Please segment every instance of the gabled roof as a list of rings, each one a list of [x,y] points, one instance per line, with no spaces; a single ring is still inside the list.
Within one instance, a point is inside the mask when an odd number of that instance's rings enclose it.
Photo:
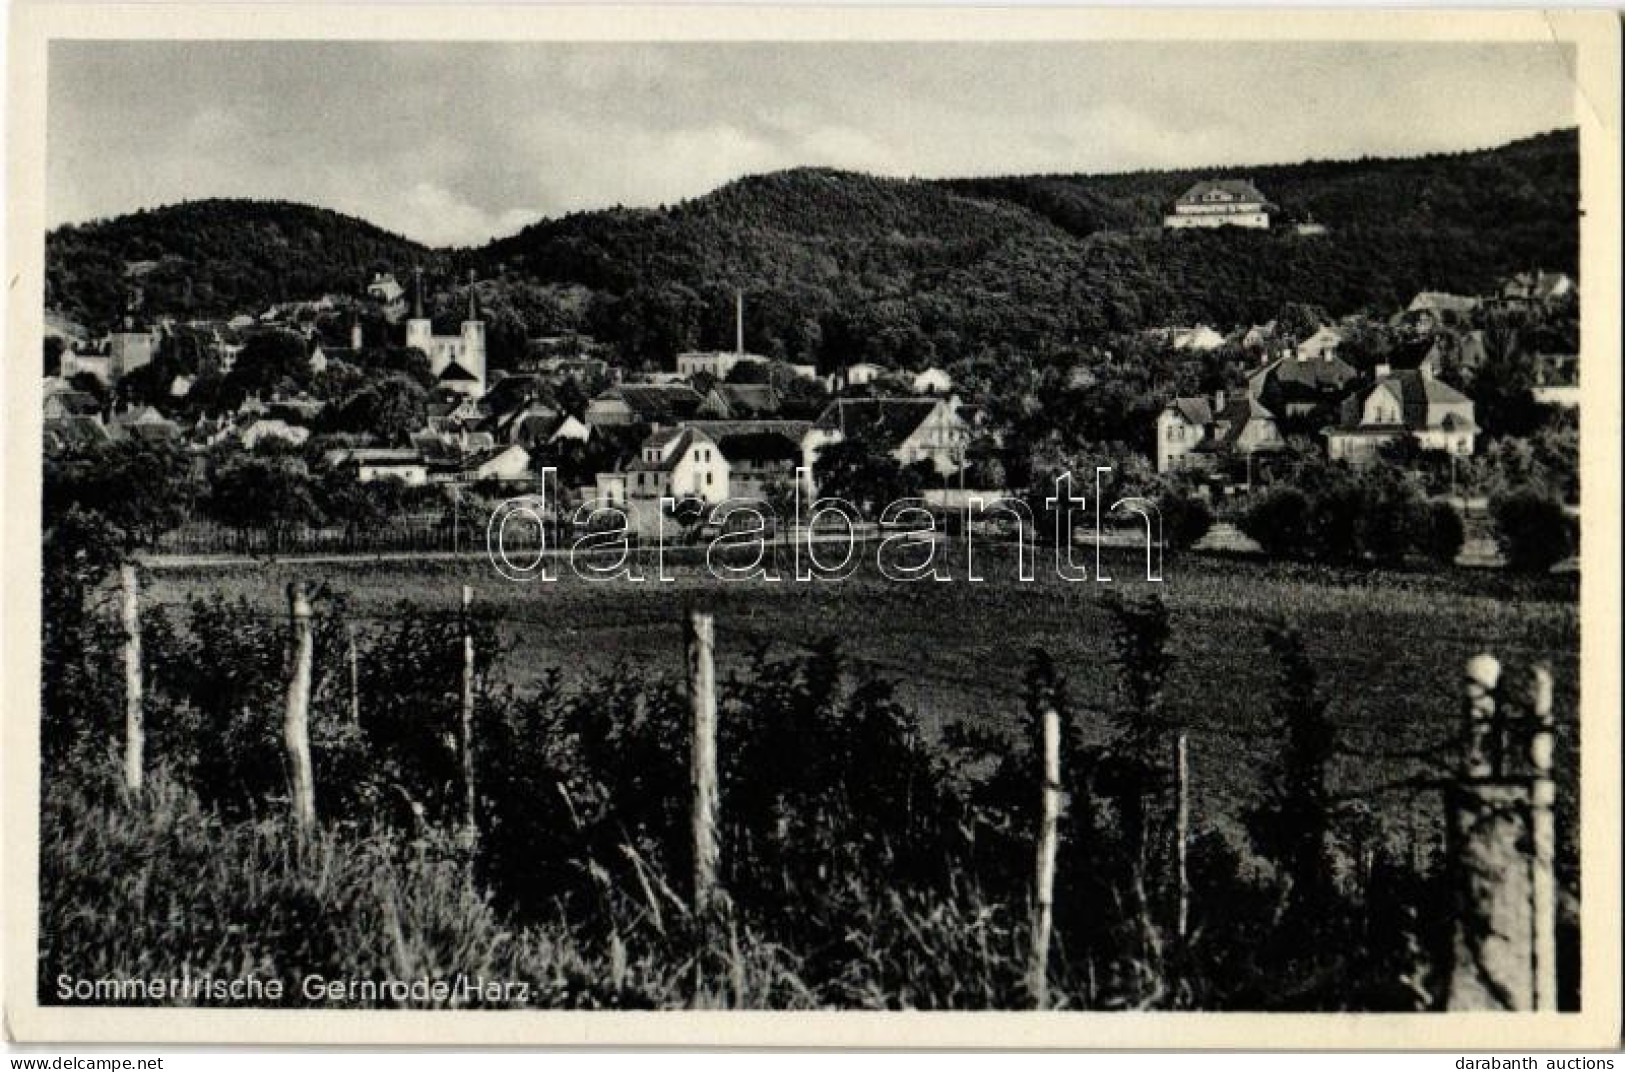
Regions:
[[[1358,376],[1358,371],[1340,358],[1324,356],[1299,360],[1295,357],[1277,359],[1247,374],[1251,393],[1260,396],[1266,394],[1279,395],[1281,401],[1318,401],[1321,396],[1330,392],[1339,391]]]
[[[49,454],[79,450],[107,443],[109,438],[105,428],[91,417],[71,416],[44,420],[42,429],[45,449]]]
[[[755,420],[697,421],[688,425],[716,443],[719,451],[727,461],[798,461],[802,458],[801,443],[814,424],[806,421]]]
[[[1178,200],[1177,204],[1190,204],[1197,203],[1210,192],[1218,191],[1226,194],[1235,200],[1267,203],[1267,199],[1250,181],[1243,179],[1215,179],[1200,181],[1191,186]]]
[[[438,379],[443,382],[477,382],[478,378],[454,359],[440,373]]]
[[[883,450],[894,450],[901,446],[942,403],[936,400],[920,398],[879,398],[875,399],[839,399],[829,404],[816,422],[817,427],[827,431],[840,432],[849,438],[864,440]]]
[[[696,441],[713,442],[709,437],[691,428],[661,430],[646,440],[637,458],[626,466],[627,471],[669,472],[679,464],[688,450]],[[648,460],[643,457],[643,451],[656,446],[663,448],[669,446],[658,460]]]
[[[1396,370],[1377,379],[1357,397],[1362,408],[1376,390],[1385,390],[1399,397],[1401,424],[1408,429],[1446,428],[1452,430],[1476,430],[1477,426],[1473,419],[1473,403],[1466,395],[1423,370]],[[1359,425],[1350,425],[1346,416],[1345,422],[1333,431],[1349,433],[1358,430]]]
[[[666,423],[692,416],[702,402],[702,397],[689,384],[625,384],[607,390],[596,397],[593,401],[619,399],[642,421],[650,423]]]
[[[1197,426],[1204,426],[1212,422],[1213,416],[1209,399],[1202,397],[1175,397],[1166,407],[1173,410],[1186,422]]]
[[[93,415],[100,411],[100,407],[96,399],[89,393],[66,387],[59,387],[47,391],[45,397],[54,402],[69,414],[75,416]]]
[[[1214,417],[1209,433],[1195,449],[1209,451],[1231,451],[1247,427],[1256,422],[1266,422],[1273,425],[1276,418],[1263,404],[1249,394],[1238,397],[1232,397]]]
[[[713,388],[701,407],[701,411],[711,411],[721,418],[746,418],[770,415],[779,411],[782,406],[782,399],[778,392],[767,384],[720,384]]]
[[[1407,312],[1432,311],[1449,311],[1459,313],[1469,313],[1478,307],[1478,299],[1444,292],[1423,291],[1418,293],[1407,308]]]

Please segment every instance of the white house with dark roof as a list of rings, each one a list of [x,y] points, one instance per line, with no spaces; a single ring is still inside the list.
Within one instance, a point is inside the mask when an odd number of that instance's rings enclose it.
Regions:
[[[1156,422],[1158,473],[1189,467],[1210,468],[1225,456],[1242,457],[1284,449],[1285,441],[1272,412],[1249,393],[1227,398],[1225,391],[1217,391],[1211,400],[1201,397],[1175,398],[1160,412]]]
[[[1273,206],[1250,181],[1242,179],[1213,179],[1197,182],[1175,201],[1172,212],[1164,217],[1164,227],[1170,229],[1233,226],[1266,230],[1270,224],[1270,211]]]
[[[721,502],[729,497],[729,466],[717,443],[706,433],[690,427],[668,427],[654,430],[641,444],[637,458],[616,472],[599,474],[597,480],[599,498],[621,503],[633,500],[657,500],[668,496],[675,499],[693,497],[709,503]]]
[[[861,439],[877,451],[887,453],[905,466],[927,461],[939,475],[951,474],[962,467],[971,432],[961,414],[959,398],[914,397],[837,399],[829,404],[815,423],[812,432],[815,447],[847,439]]]
[[[1398,370],[1379,364],[1369,385],[1343,402],[1339,424],[1324,429],[1329,458],[1362,465],[1376,458],[1382,446],[1412,435],[1423,448],[1463,456],[1473,454],[1477,431],[1473,401],[1456,389],[1436,379],[1429,363],[1416,369]]]

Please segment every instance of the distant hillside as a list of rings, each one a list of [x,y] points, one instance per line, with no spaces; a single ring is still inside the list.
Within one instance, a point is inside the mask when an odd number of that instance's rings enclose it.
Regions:
[[[375,265],[403,272],[425,256],[438,279],[472,268],[481,275],[481,303],[499,319],[503,342],[492,341],[496,365],[529,333],[585,329],[616,345],[626,362],[668,363],[676,348],[732,344],[732,290],[747,291],[747,345],[764,352],[829,366],[861,358],[898,366],[1043,354],[1110,332],[1154,325],[1204,322],[1224,328],[1268,319],[1289,301],[1320,305],[1334,316],[1367,308],[1386,315],[1421,288],[1480,293],[1511,272],[1536,267],[1574,272],[1578,245],[1578,135],[1570,129],[1489,150],[1418,158],[1102,176],[1041,176],[933,181],[897,180],[810,167],[744,178],[674,207],[591,211],[542,222],[477,249],[434,253],[347,217],[299,206],[220,201],[201,202],[53,233],[47,242],[51,295],[66,311],[97,321],[122,302],[126,262],[158,260],[145,278],[149,308],[219,312],[332,289],[356,290]],[[1169,203],[1196,178],[1231,174],[1249,176],[1279,207],[1283,222],[1314,219],[1330,233],[1306,238],[1285,225],[1269,231],[1163,232],[1158,225]]]
[[[326,291],[357,291],[376,268],[397,270],[431,256],[425,247],[361,220],[324,209],[284,202],[217,199],[185,203],[55,230],[46,237],[46,299],[75,318],[102,328],[121,319],[131,292],[139,289],[147,311],[207,317],[260,309],[277,300],[312,297]]]

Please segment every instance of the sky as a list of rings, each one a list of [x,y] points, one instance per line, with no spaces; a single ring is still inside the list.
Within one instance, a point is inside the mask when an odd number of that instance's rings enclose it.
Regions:
[[[473,245],[549,216],[616,205],[653,206],[698,196],[739,176],[807,164],[918,177],[1213,167],[1476,149],[1574,123],[1571,84],[1559,46],[1527,44],[1091,43],[507,44],[57,41],[49,53],[47,212],[52,227],[205,196],[297,200],[339,210],[432,245]]]

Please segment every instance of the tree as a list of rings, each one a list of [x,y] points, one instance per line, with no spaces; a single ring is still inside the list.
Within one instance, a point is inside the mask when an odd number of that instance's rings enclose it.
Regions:
[[[1188,550],[1206,535],[1213,523],[1213,513],[1206,500],[1200,496],[1167,492],[1158,498],[1157,506],[1162,518],[1162,538],[1171,549]]]
[[[1447,501],[1435,500],[1426,504],[1426,517],[1425,534],[1419,548],[1433,563],[1439,566],[1451,566],[1460,554],[1465,538],[1464,523],[1456,508]]]
[[[1576,547],[1576,526],[1557,500],[1532,489],[1523,489],[1495,499],[1491,504],[1496,543],[1509,568],[1522,572],[1544,572],[1573,554]]]
[[[342,431],[372,434],[387,442],[398,440],[404,434],[423,426],[425,420],[427,393],[415,382],[403,375],[393,375],[358,391],[343,403],[334,419],[336,428]]]
[[[289,331],[274,330],[257,333],[248,339],[226,378],[229,387],[251,394],[264,393],[288,386],[302,388],[309,385],[312,375],[305,343],[301,337]]]
[[[269,550],[274,553],[280,550],[288,533],[297,526],[321,520],[321,515],[308,469],[303,459],[291,456],[238,455],[229,457],[215,469],[205,506],[210,515],[222,524],[242,532],[263,527],[269,538]]]
[[[1266,642],[1276,659],[1275,691],[1269,709],[1279,741],[1279,750],[1270,764],[1261,802],[1246,814],[1247,831],[1262,855],[1278,864],[1289,884],[1288,909],[1293,925],[1312,926],[1322,923],[1333,894],[1331,838],[1335,806],[1328,782],[1328,769],[1336,748],[1335,728],[1327,714],[1328,705],[1318,688],[1318,673],[1297,631],[1279,622],[1265,627]]]
[[[872,517],[892,502],[919,496],[922,485],[918,471],[904,467],[888,453],[881,452],[859,437],[827,445],[820,452],[813,468],[820,496],[842,499],[852,503]]]
[[[72,504],[93,512],[117,529],[126,552],[155,546],[160,536],[185,521],[196,492],[185,453],[167,444],[145,442],[131,439],[98,448],[80,456],[47,461],[44,473],[44,491],[47,513],[58,512]]]
[[[1280,557],[1299,556],[1307,553],[1310,533],[1309,500],[1303,492],[1291,487],[1272,488],[1251,505],[1241,517],[1239,526],[1246,535],[1260,544],[1267,554]]]

